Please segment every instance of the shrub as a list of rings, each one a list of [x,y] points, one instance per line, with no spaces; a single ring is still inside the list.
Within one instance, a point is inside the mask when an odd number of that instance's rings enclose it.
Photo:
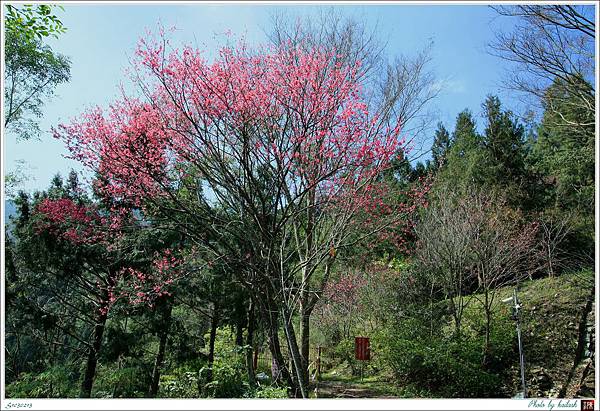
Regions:
[[[254,390],[248,391],[245,397],[248,398],[265,398],[269,399],[276,398],[288,398],[287,388],[280,388],[272,386],[261,386]]]
[[[199,397],[198,384],[198,377],[197,372],[185,371],[180,373],[164,375],[161,374],[159,388],[159,397],[166,398],[195,398]]]
[[[242,363],[236,360],[230,361],[227,359],[217,359],[213,365],[213,377],[212,381],[204,385],[203,394],[208,397],[221,398],[237,398],[242,396],[249,388],[249,384],[244,380],[245,370]]]
[[[359,371],[360,365],[354,356],[354,339],[344,339],[335,347],[334,354],[335,358],[339,360],[339,364],[346,363],[350,368],[352,375],[357,375]]]
[[[432,393],[424,388],[420,387],[416,384],[408,384],[403,386],[399,387],[394,391],[394,395],[401,398],[434,398],[437,396]]]
[[[215,357],[212,369],[212,381],[202,385],[202,395],[207,397],[224,398],[235,398],[242,397],[244,393],[250,389],[247,379],[243,348],[235,345],[233,333],[228,329],[218,329],[217,336],[215,342]],[[199,376],[203,381],[209,367],[203,367],[199,372]]]
[[[199,371],[206,363],[203,359],[199,358],[193,360],[187,361],[176,368],[164,373],[160,378],[158,397],[166,398],[197,398],[200,396],[199,391]]]
[[[6,398],[63,398],[76,397],[78,394],[78,387],[76,375],[65,366],[54,366],[41,373],[25,373],[19,376],[17,380],[6,386]]]
[[[447,397],[474,398],[499,397],[502,383],[501,375],[514,359],[514,333],[509,329],[510,323],[506,321],[496,321],[491,333],[490,358],[487,367],[482,366],[484,340],[480,332],[464,332],[460,340],[444,336],[440,330],[436,331],[433,336],[419,332],[418,327],[425,327],[416,319],[409,319],[388,330],[387,343],[383,348],[382,356],[384,361],[394,374],[398,378],[405,384],[412,384],[428,391],[435,396]]]
[[[127,360],[124,368],[117,368],[116,364],[104,365],[100,365],[97,369],[97,373],[94,385],[94,391],[93,396],[97,398],[136,398],[145,396],[150,382],[148,378],[143,378],[147,373],[145,368],[135,364],[127,364]]]

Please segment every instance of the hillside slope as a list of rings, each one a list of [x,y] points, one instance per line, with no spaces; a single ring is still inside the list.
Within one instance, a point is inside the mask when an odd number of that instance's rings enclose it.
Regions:
[[[594,287],[594,274],[590,270],[555,277],[530,281],[522,285],[519,295],[523,307],[522,314],[522,331],[526,365],[526,379],[529,397],[576,397],[593,398],[595,386],[594,375],[595,300]],[[507,388],[516,394],[521,391],[520,374],[518,363],[508,372]],[[510,296],[513,289],[501,290],[499,301]]]

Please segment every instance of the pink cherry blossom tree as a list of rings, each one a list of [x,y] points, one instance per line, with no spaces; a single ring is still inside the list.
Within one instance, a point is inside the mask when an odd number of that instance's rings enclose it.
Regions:
[[[394,157],[404,149],[399,124],[371,113],[358,78],[360,61],[352,67],[336,62],[334,53],[318,47],[308,49],[290,43],[250,51],[243,43],[221,49],[213,62],[193,47],[173,48],[165,36],[143,38],[138,45],[134,77],[141,92],[136,96],[124,96],[105,110],[96,107],[69,124],[59,126],[54,135],[65,142],[72,156],[100,176],[95,188],[119,203],[141,208],[142,212],[152,210],[153,219],[174,224],[211,259],[220,258],[242,268],[236,275],[256,297],[269,327],[269,347],[283,370],[282,374],[301,397],[306,397],[306,361],[299,348],[291,318],[298,310],[302,319],[302,352],[308,345],[310,315],[327,282],[338,251],[400,220],[405,210],[398,204],[383,204],[386,188],[380,177]],[[292,370],[285,368],[278,335],[281,320],[292,359]],[[359,237],[350,236],[350,228],[361,222],[375,209],[378,217]]]
[[[54,199],[48,197],[41,200],[35,207],[32,214],[32,226],[37,236],[44,241],[51,243],[53,248],[61,248],[66,253],[79,255],[82,262],[82,267],[64,275],[69,279],[67,289],[76,290],[76,295],[82,296],[86,302],[86,307],[93,306],[92,312],[82,313],[82,317],[76,317],[89,325],[92,330],[89,340],[78,339],[86,345],[87,357],[80,396],[90,398],[96,367],[109,310],[114,301],[113,291],[119,277],[118,246],[122,225],[127,217],[120,213],[101,213],[94,205],[66,197]],[[61,298],[61,293],[56,293],[61,303],[72,307],[69,301]],[[52,271],[50,264],[45,269]],[[62,271],[60,264],[57,271]]]
[[[56,276],[61,278],[64,289],[53,294],[61,303],[78,312],[76,318],[88,324],[91,329],[90,336],[79,338],[72,333],[68,333],[85,345],[87,356],[81,390],[81,397],[90,397],[94,381],[98,356],[101,350],[104,332],[111,308],[120,301],[130,304],[146,304],[152,307],[157,300],[171,295],[170,286],[181,276],[181,263],[168,248],[141,261],[129,257],[135,245],[131,240],[131,234],[141,228],[131,213],[122,208],[107,210],[94,203],[78,198],[67,197],[56,198],[45,197],[34,207],[32,215],[32,228],[35,234],[53,249],[59,248],[63,254],[70,254],[79,256],[80,267],[71,269],[62,266],[60,262],[49,260],[44,269],[49,272],[56,270]],[[68,301],[69,291],[84,299],[83,309],[77,308],[77,304]]]

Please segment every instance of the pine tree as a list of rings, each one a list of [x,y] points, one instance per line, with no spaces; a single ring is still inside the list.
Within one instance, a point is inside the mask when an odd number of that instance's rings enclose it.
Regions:
[[[463,110],[457,117],[455,129],[452,135],[452,144],[450,149],[446,154],[446,165],[440,171],[437,185],[448,186],[457,191],[463,191],[473,185],[482,185],[487,179],[485,175],[487,171],[486,162],[486,155],[481,136],[476,132],[476,125],[470,110]]]
[[[525,147],[523,139],[524,133],[524,127],[515,120],[512,112],[502,110],[501,102],[497,96],[488,96],[483,105],[484,113],[486,120],[486,126],[484,134],[484,142],[486,149],[489,154],[496,173],[494,181],[489,182],[495,185],[506,186],[520,182],[524,175],[524,163]]]
[[[431,149],[432,155],[432,161],[429,166],[435,170],[440,168],[444,164],[446,160],[446,155],[449,150],[451,146],[452,141],[449,133],[442,123],[440,122],[437,126],[435,133],[433,144]]]
[[[549,182],[554,188],[553,202],[556,207],[563,209],[572,209],[592,216],[594,209],[594,175],[595,167],[594,144],[594,119],[590,111],[575,104],[570,104],[569,99],[574,100],[578,98],[571,93],[570,88],[563,85],[563,80],[557,79],[547,91],[544,103],[545,110],[541,124],[538,131],[538,138],[533,146],[530,158],[534,169],[545,176],[545,180]]]

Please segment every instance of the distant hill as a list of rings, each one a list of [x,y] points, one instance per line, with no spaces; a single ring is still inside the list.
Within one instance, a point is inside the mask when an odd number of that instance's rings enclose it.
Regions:
[[[16,206],[13,201],[9,200],[5,200],[3,210],[5,218],[5,221],[8,222],[9,218],[14,215],[16,214],[17,210],[16,211]]]

